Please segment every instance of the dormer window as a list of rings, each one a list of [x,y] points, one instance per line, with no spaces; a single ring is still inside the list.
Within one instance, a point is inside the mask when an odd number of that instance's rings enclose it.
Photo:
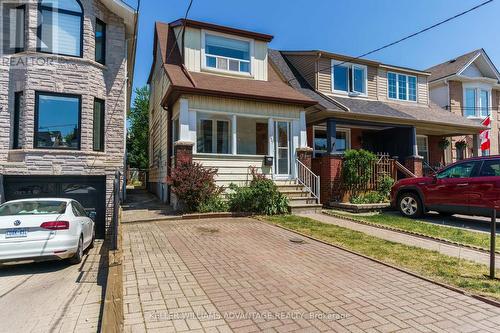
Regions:
[[[336,61],[333,61],[332,78],[333,76],[332,82],[333,92],[347,94],[362,95],[366,95],[367,77],[367,67],[363,65],[353,64]]]
[[[395,99],[409,101],[417,101],[417,80],[416,76],[413,76],[389,72],[387,73],[388,87],[388,97],[391,99]]]
[[[206,33],[205,35],[205,67],[209,69],[214,69],[224,71],[246,73],[251,74],[251,45],[250,41],[227,37]]]

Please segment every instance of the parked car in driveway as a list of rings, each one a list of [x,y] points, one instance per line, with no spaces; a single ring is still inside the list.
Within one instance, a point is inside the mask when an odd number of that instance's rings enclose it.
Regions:
[[[429,177],[409,178],[400,180],[391,188],[391,203],[393,207],[398,209],[403,216],[415,218],[420,216],[427,211],[436,211],[444,215],[461,214],[465,215],[492,216],[493,206],[500,214],[500,155],[485,157],[478,157],[460,161],[446,167]]]
[[[76,200],[53,198],[40,198],[38,199],[26,199],[10,201],[0,205],[0,262],[28,260],[35,260],[68,259],[70,263],[76,264],[81,262],[85,250],[93,245],[95,234],[94,222],[87,214],[84,208]]]

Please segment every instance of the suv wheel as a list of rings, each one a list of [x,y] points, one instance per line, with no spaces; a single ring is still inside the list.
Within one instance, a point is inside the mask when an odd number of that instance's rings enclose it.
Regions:
[[[419,217],[423,215],[423,206],[419,197],[415,193],[407,192],[409,193],[404,193],[399,196],[398,203],[398,207],[401,214],[406,217],[415,218]]]

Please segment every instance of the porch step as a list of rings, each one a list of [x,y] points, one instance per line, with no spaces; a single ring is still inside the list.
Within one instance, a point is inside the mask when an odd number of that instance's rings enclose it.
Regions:
[[[275,181],[279,191],[283,194],[288,197],[288,206],[291,214],[302,213],[317,213],[321,211],[322,205],[318,202],[316,198],[311,195],[307,189],[303,185],[299,184],[294,180],[289,180],[285,181]]]

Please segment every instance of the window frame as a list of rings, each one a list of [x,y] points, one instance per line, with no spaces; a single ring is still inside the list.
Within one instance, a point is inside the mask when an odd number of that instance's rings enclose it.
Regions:
[[[48,6],[42,5],[41,1],[38,2],[38,17],[37,21],[38,25],[37,30],[37,42],[36,51],[40,53],[48,54],[52,54],[65,56],[72,57],[83,58],[83,48],[84,26],[84,8],[80,0],[73,0],[78,3],[81,8],[81,13],[79,13],[69,10],[50,7]],[[56,12],[68,15],[72,15],[80,18],[80,55],[75,55],[62,53],[58,53],[47,51],[42,50],[41,42],[42,40],[42,30],[43,24],[41,24],[41,18],[44,10],[52,12]]]
[[[94,43],[95,41],[94,50],[95,48],[94,57],[95,61],[103,65],[106,65],[106,48],[107,28],[107,24],[103,21],[96,17],[95,22],[96,22],[94,34]],[[97,30],[97,26],[98,24],[102,26],[103,28],[102,35],[103,33],[102,40],[102,48],[101,46],[102,52],[102,59],[100,62],[97,58],[97,46],[96,48],[97,42],[97,35],[96,37]]]
[[[201,70],[211,72],[227,74],[246,77],[255,77],[255,62],[254,60],[255,40],[248,38],[218,32],[206,30],[202,29],[201,34]],[[211,35],[235,40],[244,41],[249,43],[249,51],[250,57],[249,64],[250,72],[235,71],[216,68],[207,66],[207,62],[206,59],[208,54],[205,52],[206,46],[206,35]],[[216,56],[217,57],[229,59],[234,59],[240,61],[242,59],[232,58],[228,57]]]
[[[231,119],[226,119],[222,117],[211,117],[202,113],[198,113],[199,115],[196,121],[197,130],[196,131],[196,154],[221,155],[232,155],[232,136],[231,138],[232,132],[232,123]],[[198,143],[198,139],[199,131],[201,128],[201,122],[207,120],[212,122],[212,152],[202,152],[198,151],[199,148]],[[228,153],[217,153],[217,123],[219,121],[228,123]]]
[[[387,93],[386,95],[389,100],[402,101],[404,101],[414,103],[418,103],[418,96],[419,98],[418,89],[418,76],[414,75],[399,73],[392,71],[387,71],[386,75],[387,89]],[[406,99],[400,99],[399,96],[399,77],[401,76],[405,76],[406,78]],[[392,97],[390,97],[389,82],[389,75],[392,74],[396,76],[396,98]],[[415,78],[415,100],[411,100],[409,91],[410,91],[410,82],[409,78],[411,77]]]
[[[42,91],[35,91],[35,102],[34,125],[33,148],[36,149],[58,150],[62,150],[81,151],[81,137],[82,131],[81,127],[82,119],[82,95],[61,93]],[[78,99],[79,108],[78,123],[78,143],[77,148],[61,147],[38,147],[38,143],[37,136],[38,138],[39,116],[39,95],[49,96],[64,97],[74,98]]]
[[[331,89],[333,93],[351,96],[359,96],[368,97],[368,66],[361,64],[346,62],[333,59],[331,61],[331,72],[330,70],[331,78]],[[334,73],[335,67],[340,65],[346,67],[347,67],[347,91],[335,89],[335,75]],[[359,92],[354,90],[354,69],[355,67],[359,69],[363,69],[364,75],[364,79],[363,83],[365,92]]]
[[[12,149],[21,149],[20,142],[19,144],[20,124],[21,113],[22,99],[24,92],[22,91],[18,91],[14,93],[14,106],[13,111],[14,109],[13,122],[13,132]]]
[[[429,143],[428,136],[426,135],[417,135],[417,152],[419,155],[420,156],[424,158],[424,162],[425,160],[427,164],[428,163],[430,162],[429,157],[430,157],[429,150]],[[425,139],[426,147],[425,151],[426,155],[427,156],[421,156],[419,153],[420,148],[418,145],[418,138],[423,138]]]
[[[22,47],[12,47],[9,45],[3,44],[1,45],[4,51],[9,54],[15,54],[23,52],[26,50],[26,33],[27,29],[26,22],[26,5],[24,4],[16,7],[10,8],[7,9],[11,9],[22,10],[23,15],[22,16],[23,21],[22,24]],[[10,25],[7,27],[9,36],[10,36],[11,32]],[[16,24],[16,39],[18,37],[17,26]],[[7,39],[3,42],[7,42],[11,39]],[[4,15],[3,11],[0,15]],[[16,17],[16,22],[17,24],[17,15]],[[3,21],[2,24],[4,24]]]
[[[92,147],[93,151],[104,152],[105,150],[105,115],[106,111],[105,100],[98,98],[94,97],[93,110],[93,120],[92,141]],[[95,110],[96,102],[101,103],[102,107],[101,117],[100,122],[101,126],[100,130],[101,140],[101,147],[98,148],[100,149],[96,149],[95,144],[94,136],[95,132]]]
[[[452,179],[459,179],[472,178],[477,177],[482,166],[482,161],[474,160],[462,160],[462,161],[452,164],[449,166],[441,170],[436,174],[436,178],[441,180]],[[473,163],[474,165],[471,171],[471,174],[467,177],[440,177],[439,175],[446,172],[451,169],[456,167],[468,163]]]
[[[322,126],[314,125],[313,128],[313,139],[312,143],[313,153],[313,158],[318,157],[317,154],[323,154],[327,152],[327,150],[316,150],[315,146],[316,130],[321,130],[326,132],[327,130],[326,126]],[[351,148],[351,128],[337,127],[335,132],[342,132],[346,133],[346,147],[345,151],[350,150]],[[339,151],[339,153],[344,153],[341,151]]]
[[[482,163],[480,167],[476,177],[480,178],[487,177],[500,177],[500,176],[484,175],[481,174],[483,170],[483,169],[487,163],[498,163],[500,166],[500,159],[494,158],[490,159],[485,159]]]
[[[481,84],[477,84],[463,83],[463,108],[462,115],[467,118],[472,119],[480,119],[482,120],[492,115],[492,87],[489,85]],[[475,96],[474,105],[474,115],[467,115],[467,90],[474,90],[474,98]],[[487,115],[482,115],[481,112],[482,108],[481,99],[481,93],[486,91],[487,95]]]

